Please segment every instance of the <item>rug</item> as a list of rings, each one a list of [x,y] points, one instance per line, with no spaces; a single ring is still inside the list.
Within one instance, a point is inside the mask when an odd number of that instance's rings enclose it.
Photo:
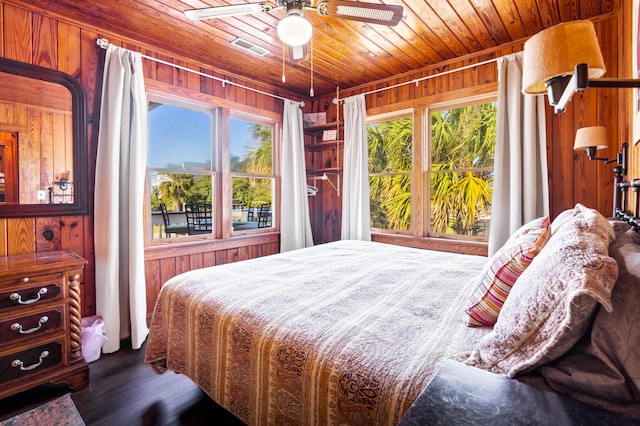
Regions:
[[[84,426],[85,424],[80,415],[69,394],[67,394],[61,397],[26,412],[22,413],[0,423],[0,426]]]

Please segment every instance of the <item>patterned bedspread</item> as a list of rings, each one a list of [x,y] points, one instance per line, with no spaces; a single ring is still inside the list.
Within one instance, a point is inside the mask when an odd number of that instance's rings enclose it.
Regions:
[[[470,287],[486,261],[484,257],[430,251],[362,241],[339,241],[306,249],[193,271],[174,277],[163,288],[155,307],[145,358],[161,372],[166,368],[187,375],[213,399],[246,423],[253,425],[396,425],[444,360],[469,351],[487,329],[466,328],[463,307],[471,291]]]

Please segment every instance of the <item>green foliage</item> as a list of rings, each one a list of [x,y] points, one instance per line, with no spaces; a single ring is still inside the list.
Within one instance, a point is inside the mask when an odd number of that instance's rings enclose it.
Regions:
[[[232,166],[232,170],[237,170],[249,174],[267,176],[271,175],[272,167],[272,127],[255,124],[251,128],[251,137],[256,143],[241,160],[237,157],[232,157],[232,164],[238,164],[237,168]],[[261,202],[272,201],[272,180],[268,178],[233,177],[232,182],[232,196],[234,204],[241,204],[248,205],[253,202]]]
[[[369,158],[369,173],[392,173],[385,175],[370,176],[370,194],[371,224],[373,228],[408,230],[411,223],[411,180],[409,175],[402,173],[412,170],[412,146],[413,138],[412,121],[409,117],[367,125]]]
[[[487,103],[433,112],[431,116],[431,169],[436,172],[430,174],[431,196],[431,232],[452,233],[463,235],[477,235],[480,221],[490,214],[492,194],[491,183],[494,175],[490,172],[474,171],[469,169],[493,167],[496,131],[496,103]],[[411,179],[409,173],[412,169],[412,119],[408,117],[368,125],[369,171],[370,175],[371,213],[371,223],[374,228],[401,230],[409,230],[411,225]]]
[[[432,117],[432,170],[439,171],[492,167],[495,147],[496,127],[496,103],[486,103],[448,110],[433,112]],[[493,174],[468,171],[431,174],[431,221],[432,231],[442,233],[453,233],[461,235],[477,235],[481,218],[490,216]]]

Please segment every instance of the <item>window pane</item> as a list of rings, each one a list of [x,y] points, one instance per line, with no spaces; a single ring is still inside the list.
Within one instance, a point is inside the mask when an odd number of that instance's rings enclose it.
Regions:
[[[434,111],[431,115],[431,134],[432,166],[433,170],[493,167],[496,130],[496,102],[491,102],[444,110]]]
[[[474,236],[488,237],[491,214],[493,172],[479,172],[451,173],[431,173],[431,229],[432,233]]]
[[[270,178],[258,178],[232,177],[233,204],[232,207],[232,224],[234,231],[261,228],[269,228],[273,227],[273,200],[272,196],[274,188],[274,179]]]
[[[412,118],[406,117],[367,125],[368,138],[369,164],[369,173],[396,172],[403,172],[412,170],[412,143],[413,139],[412,124]]]
[[[253,175],[271,175],[272,167],[272,127],[253,123],[246,121],[232,118],[230,126],[230,164],[231,172],[252,174]]]
[[[213,178],[210,174],[202,175],[179,173],[150,172],[151,188],[152,222],[152,239],[185,236],[194,233],[185,228],[187,223],[185,209],[185,205],[189,204],[198,203],[212,205],[212,194]],[[163,206],[167,213],[163,214]]]
[[[152,168],[161,168],[191,170],[211,170],[211,116],[206,113],[160,103],[150,102],[149,107],[149,145],[148,166]]]
[[[410,175],[406,174],[396,174],[394,175],[382,175],[370,176],[369,180],[370,184],[370,193],[371,227],[379,229],[409,230],[411,223],[411,182]]]

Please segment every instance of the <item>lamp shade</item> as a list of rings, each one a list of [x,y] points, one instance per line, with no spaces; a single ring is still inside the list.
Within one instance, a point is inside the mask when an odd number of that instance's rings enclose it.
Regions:
[[[310,41],[312,34],[312,24],[299,14],[290,13],[277,24],[277,34],[281,41],[286,44],[293,47],[302,46]]]
[[[579,20],[559,24],[539,32],[526,41],[524,46],[523,59],[524,64],[522,85],[524,94],[538,94],[547,92],[545,84],[549,79],[560,76],[573,75],[576,64],[587,63],[589,70],[589,78],[600,78],[606,70],[593,23],[586,20]]]
[[[595,147],[596,150],[606,149],[608,147],[606,129],[604,126],[593,126],[589,127],[585,127],[577,129],[574,145],[574,150],[580,151],[584,151],[591,147]]]

